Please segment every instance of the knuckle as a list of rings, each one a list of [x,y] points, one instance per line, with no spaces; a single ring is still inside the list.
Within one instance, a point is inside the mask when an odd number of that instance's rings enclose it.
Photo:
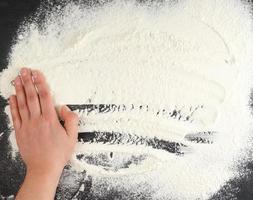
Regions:
[[[36,97],[36,94],[32,92],[29,92],[27,96],[27,99],[30,101],[35,101]]]
[[[79,120],[78,119],[78,115],[76,113],[72,112],[70,114],[70,118],[75,121]]]
[[[30,77],[26,76],[28,77],[22,77],[22,81],[23,79],[24,84],[29,84],[31,82]]]
[[[42,121],[47,124],[53,122],[54,118],[52,115],[43,115],[42,117]]]
[[[20,85],[16,86],[15,86],[17,94],[19,94],[23,93],[23,87]]]
[[[32,126],[31,130],[36,130],[38,132],[47,132],[47,129],[48,131],[50,125],[50,121],[46,119],[41,117],[42,118],[37,117],[30,120],[31,124],[31,128]]]
[[[22,102],[23,103],[20,103],[18,107],[19,107],[20,110],[25,110],[26,108],[26,104]]]
[[[45,124],[49,123],[48,122],[48,121],[42,118],[38,117],[34,118],[33,117],[32,124],[36,125],[36,127],[40,127],[40,125]]]
[[[15,103],[11,103],[13,104],[10,104],[10,110],[14,112],[17,108],[17,105]]]
[[[49,95],[49,91],[48,91],[44,89],[40,91],[40,97],[45,99],[49,98],[50,94]]]

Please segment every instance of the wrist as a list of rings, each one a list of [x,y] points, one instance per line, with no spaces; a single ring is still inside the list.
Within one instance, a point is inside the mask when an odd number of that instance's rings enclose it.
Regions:
[[[39,168],[37,167],[35,168],[31,167],[27,167],[26,176],[30,177],[34,177],[48,179],[59,179],[63,170],[63,167],[53,167],[41,168],[43,167]]]
[[[27,168],[27,172],[25,178],[25,179],[19,192],[16,198],[17,199],[21,200],[22,199],[50,199],[54,199],[54,197],[56,190],[61,174],[62,171],[58,168],[53,168],[49,169],[43,168],[35,168],[30,166],[28,167]]]

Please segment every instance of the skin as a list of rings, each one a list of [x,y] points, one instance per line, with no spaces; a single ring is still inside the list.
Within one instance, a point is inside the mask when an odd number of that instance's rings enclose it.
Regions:
[[[19,76],[17,76],[13,82],[16,94],[10,96],[9,101],[14,129],[19,150],[22,158],[26,165],[26,170],[27,168],[25,179],[16,197],[16,200],[47,200],[54,199],[56,189],[63,169],[69,160],[74,150],[77,138],[78,128],[78,118],[76,114],[69,110],[67,106],[62,106],[58,116],[54,106],[48,85],[44,76],[40,71],[27,68],[22,68]],[[64,128],[59,121],[59,116],[64,122]]]

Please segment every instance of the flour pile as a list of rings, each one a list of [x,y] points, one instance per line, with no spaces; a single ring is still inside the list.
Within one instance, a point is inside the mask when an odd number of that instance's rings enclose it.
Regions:
[[[8,68],[1,73],[0,86],[1,95],[7,98],[14,90],[9,83],[15,78],[21,67],[27,66],[41,70],[47,77],[56,104],[70,104],[115,105],[113,111],[101,113],[97,112],[95,106],[93,111],[75,110],[80,116],[80,132],[124,133],[116,136],[118,144],[106,144],[95,142],[89,144],[77,143],[76,155],[86,158],[80,160],[73,156],[72,165],[76,170],[85,170],[94,177],[91,191],[99,197],[104,195],[110,190],[124,191],[126,200],[128,195],[137,199],[142,197],[156,199],[206,199],[214,193],[228,180],[237,174],[233,168],[247,147],[252,125],[249,102],[253,61],[253,42],[252,19],[249,5],[238,0],[184,0],[186,1],[141,4],[131,1],[114,2],[106,3],[102,6],[88,8],[71,3],[63,7],[58,7],[48,14],[44,23],[39,25],[35,22],[30,22],[23,26],[10,54]],[[112,169],[100,164],[101,154],[115,156],[114,161],[110,161],[110,165],[117,166]],[[162,141],[172,141],[179,145],[178,152],[173,152],[161,145]],[[130,139],[129,133],[135,136],[141,144],[130,145],[125,141]],[[191,138],[203,137],[212,144],[196,143]],[[119,168],[130,159],[134,159],[135,163],[125,168]],[[148,138],[159,139],[159,145],[154,144]],[[12,134],[11,141],[15,150],[15,141]]]

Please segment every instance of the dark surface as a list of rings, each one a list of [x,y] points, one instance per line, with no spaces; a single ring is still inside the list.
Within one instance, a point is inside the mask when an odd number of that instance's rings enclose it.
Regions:
[[[8,53],[10,50],[11,45],[15,40],[16,32],[19,25],[25,18],[34,13],[40,2],[39,0],[0,0],[0,71],[7,67],[8,59]],[[4,131],[4,136],[0,138],[0,200],[4,199],[1,195],[6,197],[16,193],[24,177],[25,169],[20,159],[14,160],[11,157],[8,144],[6,146],[9,133],[7,130],[7,124],[6,117],[4,113],[4,108],[7,104],[7,101],[0,97],[0,133]],[[221,189],[212,199],[218,200],[221,199],[228,200],[232,199],[245,200],[253,200],[253,162],[249,162],[242,165],[241,170],[241,176],[236,179],[232,180],[223,187]],[[112,192],[109,196],[102,198],[105,199],[121,199],[120,194]],[[64,194],[67,200],[70,196],[60,189],[59,188],[58,193],[63,193],[56,199],[63,199]],[[89,191],[85,194],[87,198],[83,197],[79,199],[98,199],[88,192]],[[83,180],[83,184],[90,185],[90,177]]]
[[[20,1],[16,0],[1,0],[0,3],[0,51],[0,72],[6,67],[8,62],[7,55],[10,50],[11,44],[14,40],[18,26],[23,21],[26,16],[35,11],[36,7],[39,5],[39,1],[29,0],[24,0]],[[20,163],[20,159],[16,161],[11,158],[9,151],[10,146],[6,145],[9,134],[10,133],[6,132],[7,128],[6,117],[3,111],[7,103],[1,96],[0,98],[0,133],[5,131],[4,136],[0,140],[0,195],[7,196],[15,194],[18,188],[17,187],[21,182],[23,178],[24,172],[24,166],[16,163]]]

